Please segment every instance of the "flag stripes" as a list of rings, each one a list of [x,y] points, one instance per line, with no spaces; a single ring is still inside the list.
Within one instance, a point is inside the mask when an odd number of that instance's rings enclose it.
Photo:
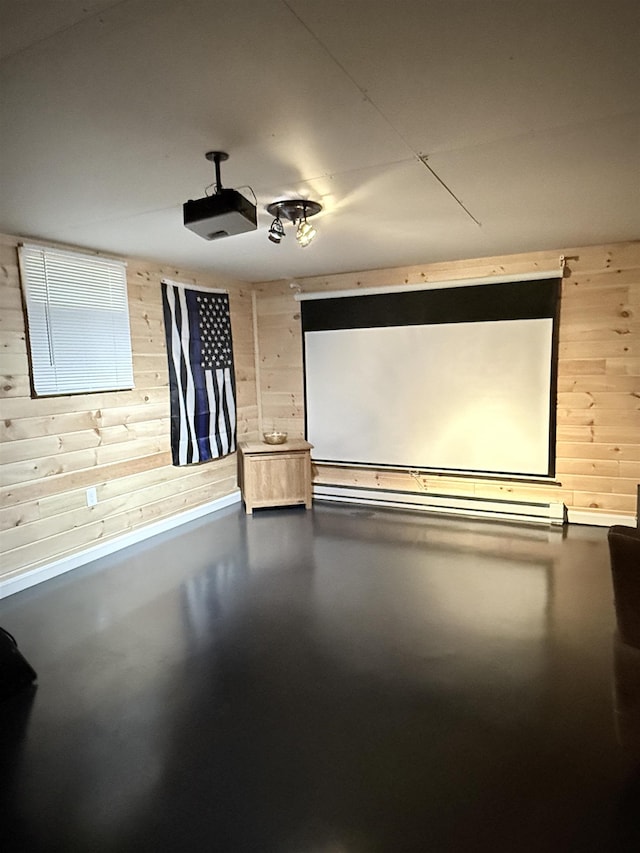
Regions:
[[[206,461],[226,455],[236,450],[236,418],[235,385],[228,294],[195,289],[167,281],[162,281],[162,295],[168,360],[171,407],[171,446],[174,465],[184,465]]]

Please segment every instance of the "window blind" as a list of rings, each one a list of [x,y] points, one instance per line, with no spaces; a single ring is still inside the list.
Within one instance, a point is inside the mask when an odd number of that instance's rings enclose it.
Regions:
[[[21,278],[27,313],[33,391],[36,396],[83,393],[133,388],[133,375],[125,264],[117,260],[35,245],[25,244],[19,248]]]

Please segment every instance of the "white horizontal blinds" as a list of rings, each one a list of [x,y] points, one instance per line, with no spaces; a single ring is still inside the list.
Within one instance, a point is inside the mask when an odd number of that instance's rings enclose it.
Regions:
[[[120,261],[33,245],[25,245],[20,248],[21,275],[27,311],[33,387],[36,395],[70,394],[133,388],[133,376],[125,265]]]

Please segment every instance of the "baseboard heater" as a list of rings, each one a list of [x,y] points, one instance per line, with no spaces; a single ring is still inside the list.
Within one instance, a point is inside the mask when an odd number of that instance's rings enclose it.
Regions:
[[[432,513],[528,523],[553,524],[562,525],[565,521],[565,508],[562,502],[529,502],[504,499],[489,499],[423,492],[415,493],[396,490],[370,489],[363,487],[349,487],[338,485],[313,485],[313,496],[316,500],[408,509]]]

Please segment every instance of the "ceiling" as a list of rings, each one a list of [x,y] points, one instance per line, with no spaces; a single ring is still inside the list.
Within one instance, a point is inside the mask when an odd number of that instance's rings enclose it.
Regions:
[[[1,94],[0,231],[223,273],[246,280],[268,280],[618,241],[640,238],[640,3],[629,0],[234,0],[0,0]],[[182,202],[203,196],[214,180],[213,166],[203,155],[212,148],[230,152],[221,168],[225,188],[251,187],[258,199],[258,231],[208,242],[182,227]],[[299,248],[291,231],[279,246],[267,241],[268,202],[291,196],[320,200],[324,209],[314,220],[319,236],[308,248]]]

